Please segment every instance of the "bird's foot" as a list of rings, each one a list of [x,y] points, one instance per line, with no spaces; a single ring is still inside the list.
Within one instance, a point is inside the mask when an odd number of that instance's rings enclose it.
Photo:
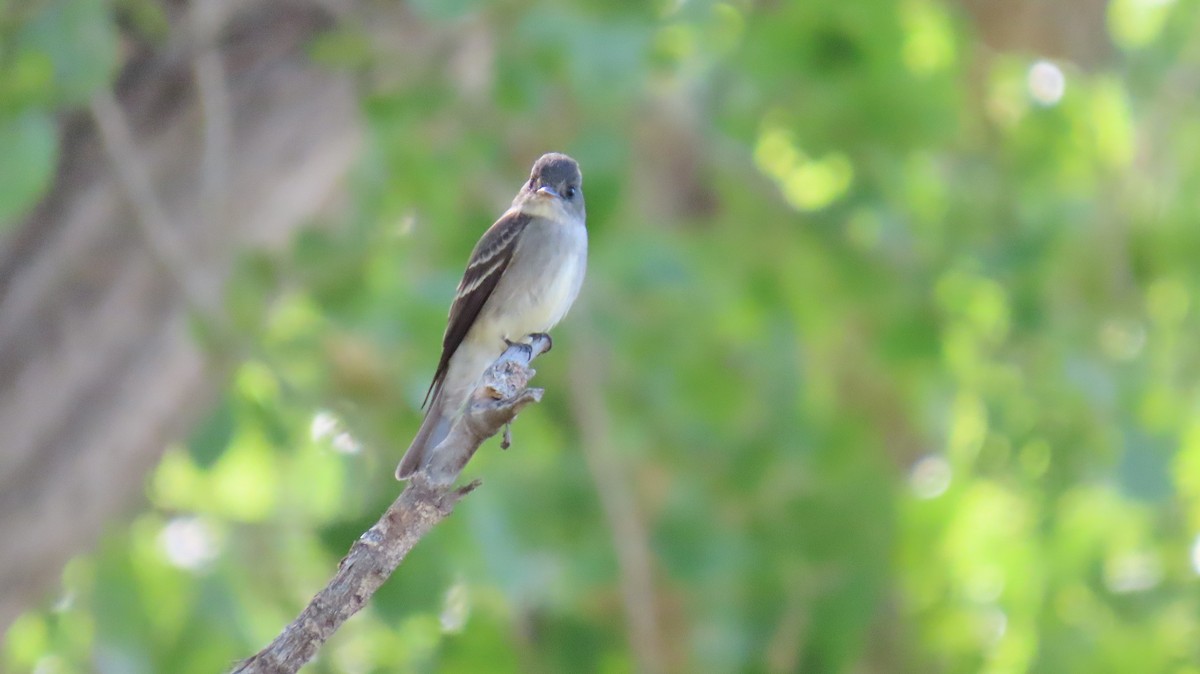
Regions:
[[[548,333],[533,333],[530,335],[531,341],[542,339],[546,341],[546,347],[543,353],[548,352],[553,348],[553,341]]]
[[[505,423],[504,432],[500,446],[502,450],[506,450],[510,447],[512,442],[511,422]]]
[[[515,341],[509,340],[506,336],[502,339],[505,343],[507,348],[511,348],[515,346],[521,347],[525,352],[527,359],[532,359],[533,353],[533,347],[531,344],[520,341]]]

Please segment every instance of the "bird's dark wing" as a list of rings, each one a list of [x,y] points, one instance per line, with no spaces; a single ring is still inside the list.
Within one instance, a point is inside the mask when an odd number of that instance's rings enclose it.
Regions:
[[[443,340],[443,349],[440,360],[423,405],[427,404],[444,380],[452,357],[474,323],[483,307],[494,290],[512,258],[520,235],[530,221],[532,216],[520,212],[512,211],[503,216],[486,231],[474,248],[450,309],[448,323]]]

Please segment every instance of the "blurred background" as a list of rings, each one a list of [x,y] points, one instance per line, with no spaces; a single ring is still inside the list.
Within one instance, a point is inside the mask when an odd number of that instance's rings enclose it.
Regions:
[[[521,415],[510,451],[486,444],[465,471],[485,484],[424,540],[378,595],[323,648],[307,672],[996,672],[1200,672],[1200,2],[1189,0],[654,1],[0,0],[0,632],[0,669],[38,674],[216,672],[265,645],[330,577],[339,559],[400,491],[391,471],[417,427],[455,285],[475,240],[504,209],[542,151],[567,151],[583,164],[591,240],[589,275],[581,297],[537,369],[547,398]]]

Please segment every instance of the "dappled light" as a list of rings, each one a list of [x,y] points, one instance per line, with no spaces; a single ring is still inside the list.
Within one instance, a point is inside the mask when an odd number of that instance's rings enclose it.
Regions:
[[[459,480],[483,482],[453,503],[317,651],[303,672],[938,673],[1200,673],[1200,0],[639,2],[159,2],[151,0],[0,2],[0,549],[0,670],[46,674],[225,671],[273,641],[331,578],[381,540],[368,532],[404,490],[392,472],[420,426],[459,281],[476,241],[509,208],[539,155],[560,150],[580,162],[588,269],[580,295],[535,363],[540,400],[526,399],[511,426],[477,449]],[[505,396],[468,387],[454,417]]]

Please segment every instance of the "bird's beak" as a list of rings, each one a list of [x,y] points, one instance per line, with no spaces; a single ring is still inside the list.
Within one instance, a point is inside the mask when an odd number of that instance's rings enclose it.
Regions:
[[[561,197],[555,188],[549,185],[543,185],[537,189],[536,194],[544,196]]]

